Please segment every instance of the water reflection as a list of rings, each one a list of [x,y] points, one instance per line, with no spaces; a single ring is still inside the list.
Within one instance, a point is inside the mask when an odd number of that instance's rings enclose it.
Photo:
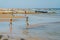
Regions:
[[[28,15],[27,18],[24,21],[23,19],[15,19],[19,21],[16,21],[12,23],[9,22],[9,23],[6,22],[5,23],[2,23],[2,24],[0,23],[1,25],[0,25],[0,32],[1,32],[1,30],[3,30],[3,33],[5,30],[6,32],[12,33],[14,37],[15,36],[15,37],[18,36],[18,37],[24,37],[24,38],[28,38],[28,37],[31,38],[31,37],[35,37],[35,38],[38,37],[38,38],[45,38],[49,40],[60,40],[60,16],[59,17],[55,15],[55,17],[51,15],[51,16],[48,15],[48,16],[46,16],[47,14],[45,15],[44,14],[41,14],[41,16],[39,14],[38,15],[33,15],[33,16],[32,15]],[[32,24],[35,24],[35,23],[40,23],[39,25],[36,26],[36,27],[34,26],[34,27],[31,27],[30,25]],[[8,24],[10,24],[10,26],[7,26]],[[30,26],[31,28],[29,28]],[[8,29],[9,31],[7,31]],[[44,24],[44,23],[46,23]],[[5,24],[3,25],[3,24]],[[45,25],[45,24],[47,24]],[[38,16],[39,15],[39,16]],[[11,20],[12,21],[12,20]],[[28,21],[29,20],[29,21]],[[1,29],[2,28],[2,29]],[[9,29],[8,28],[9,28]]]

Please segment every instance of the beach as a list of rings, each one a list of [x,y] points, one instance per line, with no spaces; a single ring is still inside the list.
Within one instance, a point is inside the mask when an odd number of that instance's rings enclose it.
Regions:
[[[21,40],[22,39],[22,40],[60,40],[60,13],[56,13],[56,14],[27,14],[28,17],[28,20],[29,20],[28,22],[29,22],[29,25],[28,28],[26,29],[26,18],[24,17],[25,14],[17,14],[18,15],[14,14],[15,16],[17,16],[17,17],[10,17],[10,15],[6,15],[5,13],[3,16],[2,15],[0,15],[0,35],[4,35],[5,37],[8,38],[9,40]],[[12,22],[12,28],[13,28],[11,33],[10,33],[10,18],[12,18],[13,19],[13,22]],[[3,39],[3,36],[1,40]],[[23,15],[22,17],[21,15]],[[8,36],[10,37],[8,38]],[[7,17],[9,17],[7,18]],[[3,17],[3,18],[2,17]],[[7,36],[7,37],[6,37]]]

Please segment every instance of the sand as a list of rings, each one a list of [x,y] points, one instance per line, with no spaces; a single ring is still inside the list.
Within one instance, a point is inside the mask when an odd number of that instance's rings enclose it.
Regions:
[[[9,22],[12,17],[12,19],[21,18],[25,18],[25,16],[14,16],[13,14],[13,16],[10,14],[0,14],[0,22]],[[14,19],[13,21],[15,21]]]

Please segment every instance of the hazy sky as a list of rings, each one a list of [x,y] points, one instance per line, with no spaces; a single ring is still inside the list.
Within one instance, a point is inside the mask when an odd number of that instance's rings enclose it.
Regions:
[[[0,0],[0,8],[60,8],[60,0]]]

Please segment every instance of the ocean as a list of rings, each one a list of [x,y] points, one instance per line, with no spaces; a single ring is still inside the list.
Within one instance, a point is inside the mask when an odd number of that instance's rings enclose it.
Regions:
[[[28,20],[29,24],[30,25],[34,25],[32,26],[28,26],[30,27],[26,28],[26,18],[16,18],[18,19],[12,18],[16,20],[17,21],[12,22],[12,30],[11,34],[13,34],[10,36],[14,37],[16,37],[14,36],[23,38],[32,37],[36,37],[44,39],[43,40],[47,39],[45,40],[60,40],[60,10],[57,10],[56,8],[55,12],[57,13],[52,13],[48,14],[50,13],[46,13],[34,14],[27,14],[28,18],[29,22]],[[10,23],[8,22],[0,22],[0,35],[6,33],[6,35],[11,35],[9,34],[10,32]],[[26,14],[17,14],[17,16],[21,16],[20,15],[24,16]],[[14,15],[16,15],[15,13]],[[35,25],[37,26],[34,26]]]

